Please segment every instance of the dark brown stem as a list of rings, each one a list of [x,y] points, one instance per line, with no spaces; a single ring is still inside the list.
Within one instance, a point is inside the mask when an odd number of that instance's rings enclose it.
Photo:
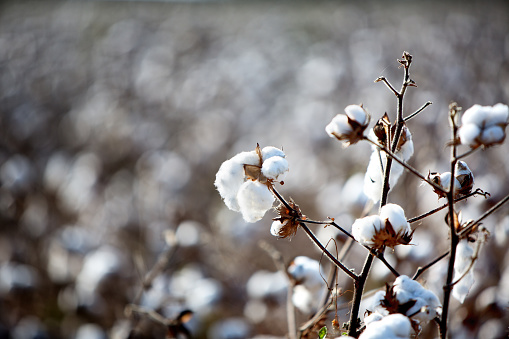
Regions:
[[[297,219],[298,222],[303,222],[311,224],[328,225],[332,226],[336,228],[342,232],[349,237],[353,239],[355,238],[350,234],[350,233],[333,221],[332,220],[326,221],[318,221],[306,219]]]
[[[370,253],[369,253],[364,264],[361,274],[358,279],[354,281],[354,294],[353,305],[351,310],[349,323],[348,334],[349,336],[356,337],[359,335],[357,329],[359,326],[359,320],[358,315],[360,307],[360,301],[361,301],[365,283],[367,279],[373,260],[374,256]]]
[[[449,189],[446,195],[448,203],[448,217],[450,232],[450,254],[447,275],[446,282],[443,288],[444,290],[444,298],[442,310],[442,315],[440,323],[440,327],[441,339],[446,339],[447,333],[447,322],[450,303],[450,297],[453,287],[451,284],[453,277],[457,246],[459,242],[459,238],[456,227],[457,221],[455,217],[454,204],[454,180],[451,181]],[[457,128],[456,121],[460,109],[454,102],[450,106],[450,116],[449,114],[451,129],[451,135],[453,142],[451,149],[451,178],[455,178],[455,169],[457,161],[456,146],[455,142],[457,134]]]
[[[423,214],[407,220],[408,223],[413,223],[436,213],[445,208],[449,206],[449,204],[447,203],[441,206]],[[477,190],[466,195],[455,200],[455,202],[460,202],[460,201],[468,199],[470,197],[477,195],[483,195],[486,199],[490,194],[487,192],[485,192],[480,189],[477,189]]]

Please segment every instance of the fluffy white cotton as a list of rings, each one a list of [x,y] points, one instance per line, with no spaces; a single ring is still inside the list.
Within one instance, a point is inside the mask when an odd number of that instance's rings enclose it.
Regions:
[[[274,201],[274,197],[265,184],[255,181],[249,180],[242,184],[238,192],[237,198],[240,211],[245,221],[250,222],[255,222],[263,218],[267,210],[271,208]]]
[[[355,121],[361,125],[365,125],[369,123],[369,116],[367,113],[361,106],[357,105],[350,105],[345,108],[345,112],[346,114],[350,119]]]
[[[476,104],[470,108],[466,110],[462,116],[462,124],[474,124],[478,126],[481,126],[488,118],[490,112],[489,107],[490,106],[483,106]]]
[[[396,155],[402,159],[402,160],[407,161],[410,159],[414,152],[414,147],[412,137],[412,135],[409,129],[405,126],[404,127],[402,133],[403,137],[407,140],[406,141],[396,153]]]
[[[465,145],[471,145],[476,143],[476,139],[480,136],[481,132],[481,128],[474,124],[465,124],[461,126],[461,127],[458,131],[459,139],[460,137],[460,142]]]
[[[485,106],[475,105],[465,111],[462,117],[462,126],[459,128],[458,133],[461,143],[474,148],[478,147],[482,145],[489,146],[503,142],[505,138],[505,128],[508,122],[509,110],[508,106],[500,103],[492,107],[490,106]]]
[[[479,140],[480,140],[481,144],[487,145],[492,144],[501,143],[505,138],[505,134],[504,130],[501,126],[497,125],[495,125],[486,128],[482,130]]]
[[[455,271],[454,280],[456,280],[460,278],[470,266],[474,253],[474,249],[470,246],[467,240],[463,240],[459,242],[457,247],[456,258],[454,270]],[[473,269],[469,269],[471,270],[463,277],[461,281],[454,285],[452,293],[453,297],[462,303],[463,303],[471,288],[475,280],[474,275]]]
[[[282,180],[289,167],[284,152],[277,148],[270,146],[262,149],[248,152],[241,152],[223,163],[220,167],[216,175],[215,185],[228,208],[234,211],[241,212],[244,218],[248,222],[254,222],[260,220],[264,215],[267,210],[271,208],[274,198],[269,188],[265,183],[266,179],[278,180]],[[257,166],[252,169],[249,178],[246,174],[245,165]],[[261,173],[265,178],[261,179],[256,167],[260,168]],[[256,181],[252,181],[253,177],[258,177]]]
[[[262,156],[262,160],[265,161],[270,158],[273,157],[280,157],[285,158],[285,153],[281,150],[275,147],[271,146],[266,146],[261,150]]]
[[[279,220],[276,220],[272,222],[270,230],[270,233],[274,236],[278,237],[279,235],[280,230],[282,229],[283,225]]]
[[[417,312],[419,312],[411,318],[423,322],[427,322],[433,320],[439,313],[441,306],[439,299],[434,293],[426,289],[418,282],[404,275],[400,275],[394,282],[394,290],[397,299],[400,304],[403,304],[411,300],[416,300],[414,306],[407,311],[405,315],[411,315]]]
[[[367,169],[364,180],[364,186],[363,188],[365,195],[375,203],[379,201],[381,197],[383,186],[384,171],[387,160],[386,152],[374,150],[371,154],[370,160]],[[391,167],[391,172],[389,184],[392,189],[397,183],[405,168],[393,160]],[[412,154],[413,152],[413,145],[412,148]]]
[[[349,124],[347,115],[341,114],[337,114],[332,120],[326,127],[326,131],[329,135],[331,137],[342,136],[340,135],[348,134],[352,132],[352,126]]]
[[[392,314],[385,317],[378,321],[374,321],[369,324],[359,337],[359,339],[397,339],[410,338],[412,331],[411,323],[409,319],[405,316],[401,314]]]
[[[441,174],[440,175],[440,181],[439,185],[443,188],[447,190],[449,190],[451,183],[451,176],[452,178],[451,172],[445,172]],[[461,185],[457,178],[455,176],[454,181],[454,192],[457,192]]]
[[[237,201],[237,194],[241,186],[245,181],[244,164],[253,165],[259,165],[259,158],[255,151],[251,151],[249,152],[241,152],[223,163],[220,167],[216,175],[215,185],[228,208],[234,211],[241,211]]]
[[[383,317],[383,315],[379,313],[375,312],[364,318],[364,323],[367,327],[370,323],[381,320]]]
[[[399,205],[395,204],[387,204],[381,208],[380,213],[380,218],[383,223],[388,219],[396,233],[402,233],[411,232],[410,226],[406,219],[404,211]]]
[[[264,176],[270,179],[277,180],[284,180],[284,175],[289,169],[289,165],[286,159],[279,156],[274,156],[269,158],[263,162],[261,171]]]
[[[373,241],[374,235],[382,229],[383,225],[382,219],[377,215],[372,215],[356,220],[352,226],[352,234],[355,239],[361,244],[367,246],[372,246],[376,244]]]
[[[288,272],[296,281],[298,283],[294,288],[292,300],[295,306],[305,313],[309,313],[316,308],[325,284],[320,273],[321,271],[319,262],[306,256],[297,256],[288,267]]]

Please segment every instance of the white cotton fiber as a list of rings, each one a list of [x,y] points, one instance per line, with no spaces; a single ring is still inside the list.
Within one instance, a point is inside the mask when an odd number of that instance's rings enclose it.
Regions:
[[[250,222],[255,222],[263,218],[265,214],[272,206],[274,198],[273,194],[268,190],[267,186],[257,181],[249,180],[242,184],[238,192],[237,197],[239,207],[245,221]]]

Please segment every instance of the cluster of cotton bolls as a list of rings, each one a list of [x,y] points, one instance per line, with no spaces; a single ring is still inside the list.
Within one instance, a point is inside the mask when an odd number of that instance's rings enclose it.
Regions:
[[[497,144],[502,143],[505,139],[505,128],[508,124],[509,110],[508,106],[500,103],[493,106],[487,106],[475,105],[465,111],[461,119],[462,124],[458,131],[459,137],[462,144],[470,146],[472,148],[476,148],[480,146],[488,147]]]
[[[441,304],[437,296],[431,291],[425,288],[418,282],[404,275],[400,275],[395,281],[392,288],[387,288],[387,291],[380,291],[376,293],[367,309],[373,312],[372,317],[385,317],[390,313],[389,309],[395,309],[410,302],[411,307],[406,307],[404,314],[420,324],[419,325],[425,324],[441,314]],[[394,301],[398,305],[391,305]],[[391,295],[386,295],[390,293]]]
[[[288,170],[288,163],[282,150],[269,146],[262,149],[258,145],[256,150],[248,152],[241,152],[223,163],[220,167],[216,175],[215,185],[228,208],[234,211],[241,212],[244,219],[248,222],[255,222],[263,218],[267,210],[271,208],[275,198],[268,188],[272,181],[282,180],[285,174]]]
[[[381,248],[384,246],[393,247],[399,244],[408,244],[411,239],[411,228],[405,216],[404,210],[398,205],[394,204],[388,204],[381,207],[379,215],[373,215],[362,218],[356,220],[352,226],[352,236],[362,245],[375,248]]]

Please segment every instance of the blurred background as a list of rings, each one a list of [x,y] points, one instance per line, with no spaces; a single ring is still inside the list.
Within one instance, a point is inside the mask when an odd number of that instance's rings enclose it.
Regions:
[[[212,184],[220,164],[238,152],[271,145],[284,149],[291,168],[280,193],[295,200],[309,218],[321,220],[331,217],[348,230],[367,200],[361,190],[371,147],[362,143],[345,149],[323,131],[328,122],[348,105],[363,103],[375,122],[386,111],[394,121],[396,98],[383,84],[372,81],[383,74],[399,89],[403,73],[396,60],[406,50],[414,56],[410,77],[419,85],[408,90],[404,109],[408,115],[430,100],[434,104],[407,124],[413,134],[415,153],[410,163],[421,172],[449,170],[447,106],[454,100],[465,109],[475,104],[509,103],[509,2],[368,2],[361,5],[348,2],[226,2],[193,4],[136,2],[2,2],[0,15],[0,338],[126,338],[134,327],[139,338],[164,338],[164,328],[146,317],[124,314],[125,306],[134,302],[171,319],[187,308],[195,312],[187,328],[198,338],[284,337],[286,330],[286,280],[259,244],[262,240],[278,249],[287,263],[298,254],[320,260],[320,254],[301,231],[290,240],[276,240],[269,232],[273,211],[256,224],[246,224],[238,213],[227,210]],[[452,301],[451,333],[454,338],[497,338],[507,336],[509,296],[509,220],[507,207],[484,221],[491,235],[475,268],[476,282],[464,304]],[[458,205],[465,219],[476,218],[509,192],[508,143],[470,156],[467,161],[475,176],[475,186],[491,193],[489,200],[478,196]],[[443,211],[415,225],[414,245],[388,253],[388,259],[402,274],[413,275],[416,269],[447,250],[447,232]],[[404,174],[388,199],[403,206],[409,218],[445,203],[411,175]],[[443,260],[421,277],[424,284],[441,296],[445,268]],[[376,263],[366,290],[380,288],[395,278],[382,266]],[[355,245],[345,263],[360,271],[367,251]],[[143,278],[160,258],[168,259],[159,269],[143,293]],[[345,293],[341,303],[351,300],[351,281],[341,274],[338,283]],[[311,227],[325,243],[337,233],[315,225]],[[422,337],[436,337],[435,326],[428,326]],[[310,315],[297,313],[299,324]],[[349,320],[343,309],[340,322]],[[339,236],[338,247],[345,239]]]

